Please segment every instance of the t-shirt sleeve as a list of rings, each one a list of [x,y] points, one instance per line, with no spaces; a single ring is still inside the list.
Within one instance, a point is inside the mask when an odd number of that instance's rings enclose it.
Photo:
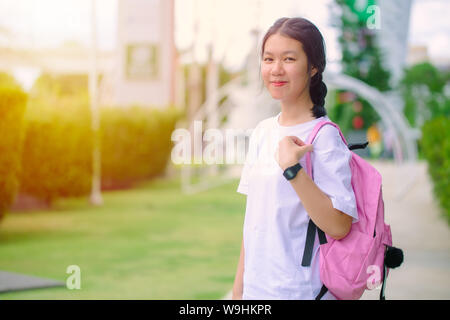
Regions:
[[[330,125],[326,125],[320,129],[314,141],[314,149],[311,155],[314,181],[321,190],[330,197],[334,208],[352,217],[354,223],[358,221],[358,216],[355,197],[351,183],[351,172],[350,165],[351,153],[341,137],[337,128]]]
[[[253,165],[256,160],[257,154],[257,143],[258,145],[257,136],[257,131],[258,127],[252,131],[249,140],[249,147],[246,155],[244,164],[242,169],[240,181],[236,192],[243,194],[248,195],[248,188],[250,171]]]

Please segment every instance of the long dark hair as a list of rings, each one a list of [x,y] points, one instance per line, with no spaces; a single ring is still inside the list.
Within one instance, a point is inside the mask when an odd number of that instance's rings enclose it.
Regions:
[[[271,35],[279,33],[301,42],[304,51],[307,57],[308,67],[308,74],[314,66],[317,70],[317,73],[310,79],[309,90],[311,99],[314,105],[311,111],[314,117],[318,118],[327,114],[324,106],[325,102],[325,97],[327,93],[327,88],[325,84],[322,80],[322,74],[325,68],[326,62],[324,41],[320,32],[316,26],[307,19],[297,17],[295,18],[290,18],[284,17],[277,20],[269,29],[263,38],[261,50],[261,58],[262,58],[266,41]]]

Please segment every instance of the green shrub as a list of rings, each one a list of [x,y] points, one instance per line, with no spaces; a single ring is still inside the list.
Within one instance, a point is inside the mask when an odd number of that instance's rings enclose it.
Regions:
[[[24,132],[23,120],[27,101],[27,95],[21,90],[12,86],[0,88],[0,219],[3,217],[6,211],[13,202],[16,196],[19,184],[20,165],[21,155]]]
[[[179,110],[172,108],[165,110],[150,109],[136,106],[129,108],[103,108],[101,115],[101,139],[102,161],[102,187],[107,189],[127,186],[137,181],[150,178],[163,173],[172,149],[171,135],[180,116]]]
[[[40,198],[49,204],[58,197],[88,195],[91,189],[92,173],[92,155],[93,137],[91,127],[91,118],[87,98],[82,96],[78,98],[58,98],[59,105],[50,106],[39,99],[32,102],[33,107],[27,115],[28,122],[22,159],[24,168],[21,177],[21,192]],[[180,113],[173,108],[161,111],[142,107],[127,108],[101,108],[101,165],[102,189],[130,187],[135,182],[153,177],[164,171],[172,147],[171,136]]]
[[[58,105],[49,105],[39,99],[33,99],[30,103],[29,111],[26,116],[27,126],[22,157],[23,168],[20,183],[20,191],[44,200],[48,204],[58,197],[83,195],[89,192],[91,183],[92,167],[91,162],[92,136],[90,130],[90,119],[87,99],[60,99]]]
[[[13,76],[8,73],[4,72],[0,72],[0,88],[4,88],[17,89],[22,90],[22,88],[18,82],[17,82]]]
[[[422,128],[422,133],[421,146],[425,157],[428,163],[428,170],[433,182],[434,187],[433,190],[441,206],[444,210],[447,220],[450,223],[450,148],[450,119],[447,117],[441,116],[426,122]]]
[[[405,106],[403,111],[409,123],[413,127],[420,127],[428,120],[442,115],[446,116],[450,116],[450,103],[448,95],[445,92],[445,86],[449,79],[449,73],[441,71],[431,64],[427,62],[414,65],[406,69],[402,80],[399,85],[399,89],[405,102]]]

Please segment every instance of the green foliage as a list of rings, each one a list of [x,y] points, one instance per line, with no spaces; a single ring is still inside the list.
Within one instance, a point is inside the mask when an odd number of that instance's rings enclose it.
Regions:
[[[376,1],[374,0],[358,1],[360,0],[338,0],[339,3],[345,3],[351,11],[357,17],[359,21],[365,23],[370,16],[370,15],[367,9],[371,6],[375,5]]]
[[[358,79],[375,88],[381,91],[386,91],[391,89],[390,84],[390,72],[382,65],[383,54],[377,46],[376,41],[376,31],[367,28],[367,21],[369,14],[366,10],[368,6],[375,4],[373,0],[367,1],[366,6],[362,7],[354,0],[335,0],[335,4],[343,11],[339,18],[334,24],[341,29],[341,34],[338,39],[342,52],[342,61],[343,73]],[[362,110],[352,108],[354,101],[346,102],[342,103],[337,100],[337,104],[329,106],[329,112],[330,118],[338,124],[345,134],[353,127],[352,123],[356,116],[362,117],[364,124],[361,129],[366,129],[380,120],[380,116],[367,101],[361,98],[357,98],[362,104]],[[337,94],[344,92],[340,90]]]
[[[88,106],[80,104],[77,109],[69,104],[55,108],[43,107],[41,112],[29,116],[22,159],[24,168],[21,178],[21,191],[44,200],[49,204],[60,197],[88,195],[91,189],[93,136],[91,129],[91,119]],[[115,107],[101,109],[101,165],[103,189],[127,187],[141,180],[150,178],[162,173],[165,168],[172,147],[171,134],[179,114],[174,108],[164,111],[138,107],[124,108]],[[40,107],[34,104],[35,111]]]
[[[327,112],[330,119],[339,125],[340,128],[344,135],[346,135],[352,130],[354,130],[353,125],[353,119],[357,116],[362,117],[364,121],[361,130],[367,130],[373,123],[377,123],[381,119],[379,115],[371,106],[365,99],[360,98],[356,96],[354,101],[340,102],[338,96],[342,91],[332,91],[328,94],[332,95],[336,95],[333,100],[336,101],[328,108]],[[360,103],[362,107],[360,110],[355,108],[353,104]]]
[[[32,93],[37,96],[53,96],[62,97],[73,96],[88,95],[88,78],[87,74],[61,75],[56,75],[44,73],[45,74],[41,74],[35,82],[32,89]]]
[[[434,187],[433,190],[446,216],[447,220],[450,224],[450,151],[450,118],[442,116],[436,118],[428,121],[422,126],[422,137],[421,144],[424,155],[428,162],[428,170],[433,182]]]
[[[441,72],[431,64],[427,62],[418,64],[406,69],[402,80],[399,87],[405,102],[404,114],[412,127],[421,127],[426,120],[441,116],[450,117],[450,97],[445,94],[445,86],[448,82],[450,73]]]
[[[87,101],[82,99],[65,99],[53,100],[50,96],[48,101],[38,98],[31,98],[29,110],[26,115],[27,126],[22,157],[23,168],[21,178],[21,192],[31,195],[44,200],[49,204],[58,197],[83,195],[88,193],[90,189],[92,169],[91,170],[92,137],[90,129],[90,115]]]
[[[361,80],[381,91],[389,90],[390,73],[382,64],[383,55],[376,43],[376,31],[367,28],[367,13],[365,8],[356,8],[355,0],[335,0],[336,4],[342,9],[342,14],[338,23],[334,23],[341,28],[341,34],[338,39],[342,50],[342,64],[344,73]],[[373,0],[368,5],[374,4]]]
[[[0,88],[6,88],[19,89],[21,90],[22,89],[20,85],[17,82],[14,77],[9,74],[4,72],[0,72]]]
[[[135,106],[130,108],[103,108],[101,116],[101,139],[102,161],[102,187],[107,188],[115,188],[129,185],[143,179],[147,179],[156,176],[164,171],[172,148],[171,135],[177,121],[181,115],[177,109],[171,108],[163,111],[155,109],[149,109]]]
[[[24,130],[24,123],[23,119],[26,108],[27,96],[23,91],[13,85],[9,85],[5,87],[0,87],[0,179],[0,220],[13,202],[17,193],[19,182],[19,178],[21,165],[20,158],[22,149]]]
[[[56,76],[44,74],[39,77],[32,89],[32,95],[26,115],[27,128],[25,135],[24,149],[22,155],[23,169],[20,180],[20,191],[44,200],[49,204],[61,197],[87,195],[91,190],[93,136],[87,84],[87,77],[83,75]],[[141,107],[124,108],[116,106],[101,109],[100,133],[102,184],[102,189],[126,187],[138,181],[150,178],[163,172],[171,149],[171,134],[181,114],[174,108],[162,111]]]

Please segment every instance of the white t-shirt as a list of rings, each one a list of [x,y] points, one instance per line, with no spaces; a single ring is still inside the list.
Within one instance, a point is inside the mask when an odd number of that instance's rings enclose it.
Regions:
[[[249,148],[237,192],[247,195],[243,234],[245,255],[243,287],[243,299],[314,299],[318,294],[322,286],[319,269],[319,243],[317,233],[310,267],[302,267],[301,263],[303,255],[309,217],[298,196],[289,181],[282,175],[282,171],[274,156],[279,140],[286,135],[294,135],[305,142],[315,125],[322,120],[330,121],[326,116],[304,123],[292,126],[281,126],[278,121],[279,115],[261,121],[253,131],[250,137]],[[318,133],[314,142],[314,149],[311,155],[314,180],[318,187],[331,198],[333,207],[353,217],[355,223],[358,218],[354,193],[351,186],[351,173],[349,163],[351,155],[349,149],[342,140],[337,129],[327,124]],[[323,299],[336,299],[328,290]],[[306,169],[305,156],[298,162]]]

